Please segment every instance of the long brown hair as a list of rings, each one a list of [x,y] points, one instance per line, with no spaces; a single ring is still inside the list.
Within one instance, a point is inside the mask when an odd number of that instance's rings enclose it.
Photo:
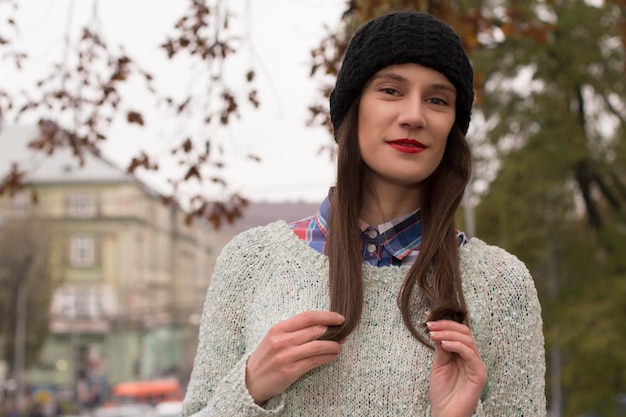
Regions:
[[[449,135],[441,163],[432,175],[423,182],[420,211],[422,231],[422,242],[416,262],[411,266],[398,295],[398,304],[405,324],[414,337],[427,346],[432,347],[429,341],[418,329],[414,317],[419,317],[412,305],[413,294],[417,287],[431,307],[430,320],[445,318],[467,323],[467,309],[463,294],[459,262],[459,253],[455,222],[455,213],[460,203],[471,173],[471,153],[464,136],[455,123]],[[337,161],[337,181],[333,192],[328,222],[327,254],[329,262],[330,309],[344,315],[346,319],[342,325],[329,329],[324,339],[343,340],[354,330],[360,319],[363,307],[363,292],[360,232],[358,223],[363,192],[363,181],[366,167],[360,153],[358,141],[358,117],[359,97],[355,100],[336,132],[338,146]]]

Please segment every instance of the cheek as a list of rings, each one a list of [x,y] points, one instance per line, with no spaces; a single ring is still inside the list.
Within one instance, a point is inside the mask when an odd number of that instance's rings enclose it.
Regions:
[[[446,149],[447,138],[443,140],[437,145],[437,147],[436,154],[439,159],[442,159]]]
[[[434,135],[437,153],[442,155],[445,151],[447,144],[448,139],[452,130],[453,125],[454,121],[450,122],[446,121],[440,124],[435,131]]]
[[[436,161],[436,166],[440,165],[444,155],[446,148],[446,142],[448,141],[443,141],[439,147],[438,147],[434,157]]]
[[[445,119],[441,122],[440,127],[438,130],[440,131],[440,135],[443,139],[443,147],[447,146],[446,145],[447,140],[449,137],[454,127],[455,119],[454,117],[449,117],[451,118]]]
[[[359,125],[358,138],[358,147],[360,151],[362,157],[367,157],[368,151],[372,142],[370,139],[371,132],[364,126]]]
[[[366,95],[360,99],[358,114],[358,126],[359,132],[365,132],[369,131],[374,127],[380,124],[383,112],[385,110],[383,106],[379,105],[375,100]]]
[[[367,127],[368,121],[370,120],[370,116],[368,113],[366,106],[364,106],[363,101],[362,101],[359,107],[358,114],[357,122],[357,126],[359,138],[361,138],[362,134],[368,130]]]
[[[361,106],[358,121],[358,136],[360,145],[366,145],[374,140],[377,136],[381,136],[385,129],[386,124],[384,115],[380,112],[374,111],[370,108]]]
[[[375,126],[372,122],[372,118],[368,112],[360,109],[359,114],[357,125],[358,141],[359,147],[363,148],[364,144],[366,147],[369,140],[369,138],[372,134],[372,128]]]

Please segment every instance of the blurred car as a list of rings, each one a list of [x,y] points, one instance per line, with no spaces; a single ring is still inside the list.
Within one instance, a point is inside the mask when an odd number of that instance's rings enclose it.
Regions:
[[[180,417],[182,414],[182,401],[165,401],[167,402],[162,402],[156,405],[155,407],[156,417]]]
[[[111,403],[115,404],[136,403],[142,403],[151,405],[163,402],[178,401],[182,401],[183,397],[183,390],[178,380],[174,378],[166,378],[162,379],[140,380],[123,382],[117,384],[112,387],[112,394]]]
[[[92,417],[157,417],[155,409],[149,405],[143,404],[123,404],[119,405],[100,407],[95,409],[92,414]]]

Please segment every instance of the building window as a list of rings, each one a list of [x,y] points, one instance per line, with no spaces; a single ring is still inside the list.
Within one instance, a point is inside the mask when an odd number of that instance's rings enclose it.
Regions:
[[[102,287],[88,286],[80,286],[68,285],[56,292],[52,304],[52,312],[60,319],[96,320],[103,318],[106,314],[105,310],[106,306],[104,301],[106,289]]]
[[[74,309],[73,305],[74,299],[74,295],[72,290],[68,288],[59,291],[58,297],[56,301],[57,303],[56,308],[60,316],[65,317],[74,317]]]
[[[91,317],[91,313],[90,309],[91,305],[90,292],[87,288],[77,288],[75,296],[75,317],[78,319],[87,319]]]
[[[95,261],[95,247],[94,236],[87,234],[73,236],[71,240],[70,251],[70,257],[72,265],[85,267],[94,265]]]
[[[73,216],[84,217],[93,216],[95,213],[95,198],[93,193],[84,191],[75,192],[70,195],[67,201],[68,205],[68,210],[69,214]]]

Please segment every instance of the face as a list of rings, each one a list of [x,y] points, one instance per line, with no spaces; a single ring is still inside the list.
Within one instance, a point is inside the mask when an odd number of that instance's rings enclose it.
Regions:
[[[433,173],[441,161],[445,150],[447,139],[455,120],[455,110],[456,90],[452,83],[442,74],[432,69],[416,64],[410,63],[387,67],[376,73],[365,85],[359,105],[358,128],[359,147],[363,159],[368,168],[367,179],[377,192],[383,191],[382,187],[392,187],[403,189],[419,190],[421,183]]]

